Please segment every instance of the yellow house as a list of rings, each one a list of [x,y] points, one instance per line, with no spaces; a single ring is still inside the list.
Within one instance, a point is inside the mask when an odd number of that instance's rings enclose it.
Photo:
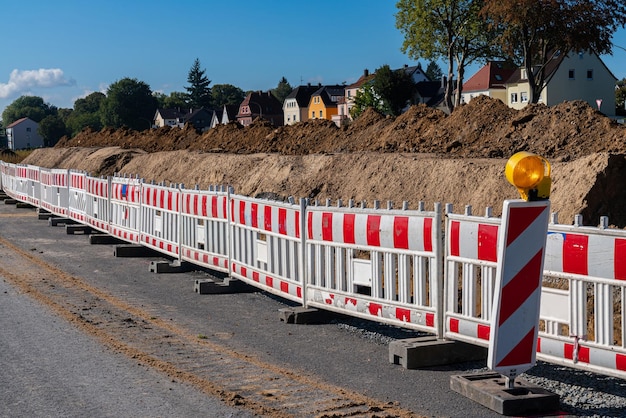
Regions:
[[[313,93],[311,96],[308,108],[309,115],[309,119],[321,119],[332,120],[333,115],[338,115],[338,103],[340,99],[344,97],[344,86],[336,85],[334,86],[323,86]]]

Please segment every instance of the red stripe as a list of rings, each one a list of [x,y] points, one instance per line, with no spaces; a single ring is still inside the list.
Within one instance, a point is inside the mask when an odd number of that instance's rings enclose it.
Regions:
[[[333,234],[332,227],[333,215],[334,214],[326,212],[322,214],[322,239],[325,241],[333,241]]]
[[[509,220],[506,245],[507,247],[525,231],[526,231],[531,224],[547,209],[544,205],[537,207],[514,207],[510,209]]]
[[[371,246],[380,246],[380,229],[381,215],[367,215],[367,244]]]
[[[245,203],[244,201],[240,201],[239,204],[239,221],[242,225],[246,225],[245,210]]]
[[[459,333],[459,320],[455,318],[450,318],[449,325],[450,331],[454,333]]]
[[[529,364],[532,363],[535,328],[533,327],[520,341],[496,366],[501,367]]]
[[[394,219],[394,231],[393,235],[394,243],[394,248],[399,249],[409,249],[408,230],[409,217],[405,217],[395,216]]]
[[[309,239],[313,239],[313,212],[308,212],[307,217],[307,238]]]
[[[588,260],[587,256],[588,246],[588,235],[566,234],[565,235],[563,246],[563,271],[567,273],[586,275],[588,274]]]
[[[227,200],[229,199],[223,198],[222,199],[222,211],[224,219],[226,219],[227,215]]]
[[[478,324],[477,329],[477,337],[480,339],[486,340],[488,341],[490,337],[490,326],[481,324]]]
[[[620,354],[616,354],[616,369],[619,370],[626,371],[626,355]]]
[[[289,293],[289,284],[287,282],[281,281],[280,282],[280,290],[285,293]]]
[[[265,204],[264,209],[264,227],[266,231],[272,231],[272,207]]]
[[[403,308],[396,308],[396,319],[398,319],[405,322],[411,322],[411,312],[409,309]]]
[[[615,279],[620,280],[626,280],[626,239],[615,239],[614,244],[614,269]]]
[[[167,210],[174,210],[172,196],[173,198],[173,193],[171,192],[167,192]]]
[[[255,228],[258,228],[258,204],[256,203],[252,203],[251,206],[251,226]]]
[[[355,214],[343,214],[343,242],[349,244],[355,244]]]
[[[578,346],[578,357],[577,361],[585,363],[589,363],[590,359],[590,351],[588,347],[584,347]],[[564,347],[564,357],[573,361],[574,357],[574,344],[566,343]]]
[[[460,256],[460,222],[456,221],[452,221],[450,227],[450,252],[451,256]]]
[[[541,283],[542,275],[541,266],[543,254],[543,249],[540,249],[529,261],[502,289],[502,297],[500,307],[499,325],[501,326],[508,318],[520,308],[523,304],[539,287]]]
[[[300,228],[300,211],[296,211],[294,215],[295,219],[295,230],[296,238],[300,238],[300,233],[301,235]]]
[[[427,313],[425,317],[426,321],[426,326],[433,327],[434,325],[434,314],[432,313]]]
[[[278,216],[279,226],[278,224],[279,229],[279,233],[283,235],[287,235],[287,210],[284,208],[279,208],[278,211]]]
[[[253,273],[253,277],[252,278],[255,282],[259,282],[260,278],[259,276],[260,276],[258,272],[254,271]]]
[[[481,260],[495,262],[497,261],[497,246],[498,226],[494,225],[488,225],[478,224],[478,259]]]
[[[218,216],[217,201],[217,196],[212,196],[211,199],[211,215],[213,218],[217,218]],[[207,203],[207,196],[203,196],[203,203],[205,207]],[[203,216],[207,216],[207,212],[209,212],[205,209],[204,208]]]
[[[370,314],[376,316],[378,316],[379,312],[382,311],[382,305],[377,303],[370,303],[368,309]]]
[[[265,277],[266,284],[268,287],[273,288],[273,278],[268,276]]]
[[[433,219],[431,218],[424,218],[424,251],[431,252],[433,251],[432,236],[432,229]]]

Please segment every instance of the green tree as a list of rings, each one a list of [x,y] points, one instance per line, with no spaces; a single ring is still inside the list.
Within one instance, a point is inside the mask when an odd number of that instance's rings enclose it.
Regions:
[[[57,115],[49,115],[40,121],[37,131],[44,141],[44,146],[50,147],[55,145],[61,138],[67,134],[66,127],[61,118]]]
[[[35,96],[21,96],[5,108],[2,114],[3,123],[7,126],[12,123],[22,118],[27,117],[38,123],[47,116],[57,114],[57,108],[45,102],[41,97]]]
[[[100,108],[100,116],[103,125],[108,127],[119,128],[124,126],[136,130],[143,130],[148,128],[151,124],[158,105],[158,100],[153,96],[149,85],[144,82],[129,78],[124,78],[115,82],[108,87],[106,97],[102,102]]]
[[[94,92],[84,98],[78,99],[74,102],[74,108],[72,112],[64,118],[64,121],[67,129],[67,133],[72,137],[88,127],[95,131],[100,131],[103,127],[101,119],[100,110],[102,103],[106,98],[105,94],[98,92]]]
[[[456,89],[457,95],[453,98],[455,87],[451,82],[446,83],[444,99],[449,112],[460,103],[460,96],[466,66],[479,59],[484,59],[492,56],[492,41],[494,29],[490,30],[480,15],[482,0],[399,0],[396,5],[398,11],[396,15],[396,26],[404,35],[404,40],[401,48],[410,58],[417,59],[422,58],[431,60],[442,59],[448,64],[447,73],[447,80],[453,80],[455,64],[457,69]]]
[[[616,115],[622,116],[626,116],[626,77],[617,82],[616,95]]]
[[[354,98],[353,105],[350,110],[350,114],[353,119],[357,118],[368,108],[372,108],[383,114],[384,110],[384,103],[375,91],[371,82],[365,84],[359,89],[357,91]]]
[[[376,94],[382,101],[383,113],[395,116],[399,115],[402,111],[411,101],[415,92],[415,84],[409,74],[402,69],[392,71],[389,65],[385,65],[376,70],[374,78],[372,82],[372,86]]]
[[[217,84],[212,87],[211,92],[213,100],[214,105],[218,107],[222,107],[224,105],[238,105],[245,99],[246,95],[240,88],[230,84]]]
[[[200,61],[196,58],[188,74],[188,80],[189,86],[185,87],[187,91],[187,103],[190,108],[199,108],[203,107],[207,108],[211,108],[212,104],[211,90],[209,86],[211,82],[205,74],[205,70],[200,68]]]
[[[286,98],[293,90],[292,86],[289,83],[285,77],[282,77],[275,89],[271,90],[271,92],[282,104]]]
[[[573,51],[592,51],[599,55],[612,53],[612,44],[611,40],[615,31],[626,24],[626,3],[622,0],[553,0],[549,1],[519,0],[513,2],[498,0],[484,0],[483,15],[492,27],[499,27],[497,41],[504,51],[516,62],[522,61],[530,88],[529,102],[537,103],[543,90],[548,82],[547,65],[560,54],[567,54]]]
[[[428,65],[425,74],[428,76],[431,81],[436,81],[441,79],[443,75],[442,69],[441,68],[436,61],[432,60],[428,63]]]
[[[189,107],[186,93],[173,91],[169,96],[162,93],[154,93],[154,95],[158,101],[158,107],[168,109],[174,108],[178,108],[183,109]]]

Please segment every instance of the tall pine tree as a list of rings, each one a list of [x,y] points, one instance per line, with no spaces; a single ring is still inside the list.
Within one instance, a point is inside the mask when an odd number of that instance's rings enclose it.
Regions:
[[[205,70],[200,68],[200,62],[198,58],[196,58],[193,65],[189,71],[187,80],[190,85],[185,87],[187,93],[188,105],[192,108],[196,109],[204,107],[205,108],[211,108],[212,103],[211,90],[209,86],[211,82],[205,74]]]

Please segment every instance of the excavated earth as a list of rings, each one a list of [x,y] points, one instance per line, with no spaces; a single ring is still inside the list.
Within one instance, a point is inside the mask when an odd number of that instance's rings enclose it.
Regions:
[[[472,205],[474,214],[483,214],[486,207],[493,207],[494,216],[500,215],[503,199],[518,197],[517,191],[505,180],[503,172],[506,160],[517,151],[530,151],[544,156],[552,165],[552,210],[559,213],[559,223],[571,224],[576,214],[582,214],[585,225],[597,225],[601,216],[608,216],[611,226],[626,228],[626,128],[580,101],[567,102],[551,107],[531,105],[520,111],[511,109],[498,100],[480,96],[448,115],[422,105],[412,107],[398,118],[385,117],[370,109],[347,127],[337,128],[333,122],[317,120],[276,128],[259,119],[246,128],[232,122],[200,134],[189,126],[184,129],[166,127],[143,132],[105,129],[99,132],[86,130],[71,139],[64,138],[53,148],[36,150],[23,162],[49,168],[73,168],[99,176],[117,174],[138,175],[148,181],[184,184],[188,188],[230,184],[238,194],[284,199],[288,196],[347,202],[351,199],[371,205],[374,200],[393,202],[394,208],[406,201],[414,209],[421,200],[429,210],[437,202],[453,204],[456,212],[463,211],[466,205]]]

